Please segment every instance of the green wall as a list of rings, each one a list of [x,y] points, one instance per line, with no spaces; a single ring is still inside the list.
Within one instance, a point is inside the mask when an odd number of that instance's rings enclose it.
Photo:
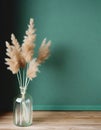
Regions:
[[[40,68],[40,72],[37,77],[30,83],[28,91],[33,97],[34,104],[33,109],[36,110],[101,110],[101,1],[99,0],[21,0],[16,3],[17,16],[16,14],[15,18],[15,22],[16,28],[14,32],[21,43],[30,18],[34,18],[35,22],[35,28],[37,29],[36,52],[44,37],[48,37],[46,38],[52,40],[51,53],[50,57]]]

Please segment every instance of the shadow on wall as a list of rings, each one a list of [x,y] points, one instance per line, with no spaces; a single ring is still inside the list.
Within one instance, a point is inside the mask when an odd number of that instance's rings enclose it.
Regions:
[[[53,49],[53,52],[52,50],[51,55],[48,62],[47,61],[48,67],[50,67],[51,70],[54,71],[54,75],[56,72],[56,75],[59,74],[58,77],[59,79],[59,75],[61,79],[64,79],[62,78],[68,74],[66,72],[68,71],[69,67],[71,61],[69,60],[71,60],[70,51],[68,47],[69,46],[64,46],[64,43],[62,46],[62,42],[61,44],[57,45],[57,47]]]
[[[48,89],[51,90],[47,92],[50,93],[46,95],[48,96],[49,94],[51,98],[46,97],[48,98],[47,103],[47,104],[51,104],[53,105],[49,107],[56,107],[56,105],[60,105],[64,103],[66,101],[64,101],[67,94],[65,93],[68,91],[69,87],[70,86],[68,86],[70,82],[69,80],[70,76],[69,78],[70,74],[72,79],[73,73],[71,69],[72,69],[71,63],[72,65],[73,59],[73,50],[71,50],[71,49],[66,43],[64,44],[60,43],[52,50],[51,55],[48,62],[46,64],[48,68],[50,76],[52,78],[48,78],[52,81],[49,82],[52,84],[50,84]],[[50,110],[54,110],[58,108],[50,108]],[[58,90],[58,94],[57,92]]]
[[[11,110],[12,108],[13,96],[14,96],[16,92],[15,91],[15,76],[11,74],[11,73],[8,69],[7,71],[7,66],[5,64],[5,60],[4,60],[6,56],[5,51],[6,47],[5,46],[5,41],[9,41],[10,43],[10,36],[13,31],[14,33],[15,28],[14,27],[14,19],[13,15],[16,15],[16,13],[14,13],[15,9],[14,5],[15,6],[16,4],[13,0],[9,1],[5,0],[1,0],[0,3],[0,13],[2,18],[0,20],[0,85],[1,83],[0,88],[0,111],[2,111]]]

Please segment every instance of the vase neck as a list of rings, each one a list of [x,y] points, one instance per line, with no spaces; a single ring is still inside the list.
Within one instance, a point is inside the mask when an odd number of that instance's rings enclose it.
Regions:
[[[25,95],[26,93],[27,88],[25,87],[20,87],[20,91],[22,95]]]

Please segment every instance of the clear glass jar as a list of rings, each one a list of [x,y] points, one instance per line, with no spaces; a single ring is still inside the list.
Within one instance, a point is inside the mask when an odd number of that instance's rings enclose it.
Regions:
[[[32,124],[33,105],[32,98],[28,93],[27,94],[26,87],[20,87],[20,95],[19,95],[14,99],[13,110],[13,121],[15,125],[23,127],[26,126],[24,127],[29,126]]]

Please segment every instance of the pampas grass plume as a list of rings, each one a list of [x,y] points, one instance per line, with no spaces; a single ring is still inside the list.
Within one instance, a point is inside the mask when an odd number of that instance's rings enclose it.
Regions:
[[[13,74],[17,74],[17,76],[18,82],[20,87],[24,86],[27,87],[30,81],[37,76],[37,72],[40,70],[38,68],[41,63],[42,63],[49,57],[50,53],[50,49],[51,41],[47,41],[46,38],[43,40],[40,46],[38,53],[38,57],[36,58],[34,58],[34,52],[36,36],[35,31],[36,31],[34,27],[34,20],[31,18],[29,22],[28,28],[25,34],[24,39],[22,45],[20,45],[17,39],[14,34],[11,34],[11,45],[7,40],[6,43],[6,52],[7,58],[5,58],[5,64],[8,65],[7,69],[9,69]]]

